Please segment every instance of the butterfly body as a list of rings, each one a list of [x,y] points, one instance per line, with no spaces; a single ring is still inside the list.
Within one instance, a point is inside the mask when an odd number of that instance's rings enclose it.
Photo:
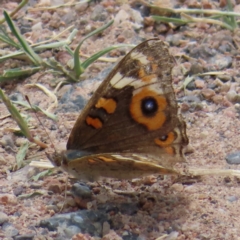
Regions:
[[[99,177],[108,177],[122,179],[129,179],[139,177],[150,174],[171,174],[176,173],[172,168],[175,163],[184,161],[184,148],[188,143],[185,124],[181,116],[178,112],[178,108],[172,84],[171,72],[174,65],[174,59],[169,53],[168,48],[164,42],[156,39],[144,41],[128,53],[117,65],[96,91],[78,118],[71,132],[67,145],[67,151],[57,154],[52,155],[50,159],[54,165],[60,166],[65,170],[80,179],[95,180]]]

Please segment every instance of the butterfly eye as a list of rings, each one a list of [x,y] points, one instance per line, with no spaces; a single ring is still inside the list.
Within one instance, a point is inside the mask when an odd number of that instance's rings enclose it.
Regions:
[[[155,99],[152,97],[147,97],[143,99],[142,98],[141,107],[142,113],[146,116],[152,116],[156,113],[158,109],[158,105],[156,99]]]

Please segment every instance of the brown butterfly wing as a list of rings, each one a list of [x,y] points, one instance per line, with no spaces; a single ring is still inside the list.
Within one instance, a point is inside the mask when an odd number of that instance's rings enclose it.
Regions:
[[[168,47],[161,40],[151,39],[140,44],[127,54],[117,65],[96,91],[80,115],[75,124],[70,135],[67,145],[67,150],[78,150],[83,151],[85,155],[112,153],[126,154],[133,153],[145,156],[151,161],[166,166],[170,166],[179,161],[183,161],[183,147],[187,145],[188,141],[185,124],[178,112],[178,108],[174,92],[172,86],[172,80],[171,73],[174,63],[173,57],[169,54]]]

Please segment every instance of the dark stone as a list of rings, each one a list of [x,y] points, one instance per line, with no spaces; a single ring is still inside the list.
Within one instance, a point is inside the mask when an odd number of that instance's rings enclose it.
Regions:
[[[225,158],[228,164],[240,164],[240,151],[233,153],[227,155],[226,158]]]

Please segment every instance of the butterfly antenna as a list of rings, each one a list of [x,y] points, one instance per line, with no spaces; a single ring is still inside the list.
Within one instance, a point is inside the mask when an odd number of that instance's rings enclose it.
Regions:
[[[62,122],[61,123],[66,131],[67,133],[69,131],[64,123],[64,121],[60,121]],[[62,120],[62,117],[60,115],[58,116],[60,120]]]
[[[44,131],[48,137],[51,143],[51,147],[56,151],[54,152],[57,152],[55,147],[53,143],[51,138],[50,137],[50,136],[46,130],[46,129],[40,119],[37,114],[36,108],[32,105],[27,95],[25,95],[25,98],[28,103],[32,109],[35,115],[35,116],[42,127]]]
[[[64,200],[63,204],[60,210],[59,209],[59,213],[61,213],[63,209],[66,202],[67,192],[68,176],[67,174],[66,178],[65,185]]]

